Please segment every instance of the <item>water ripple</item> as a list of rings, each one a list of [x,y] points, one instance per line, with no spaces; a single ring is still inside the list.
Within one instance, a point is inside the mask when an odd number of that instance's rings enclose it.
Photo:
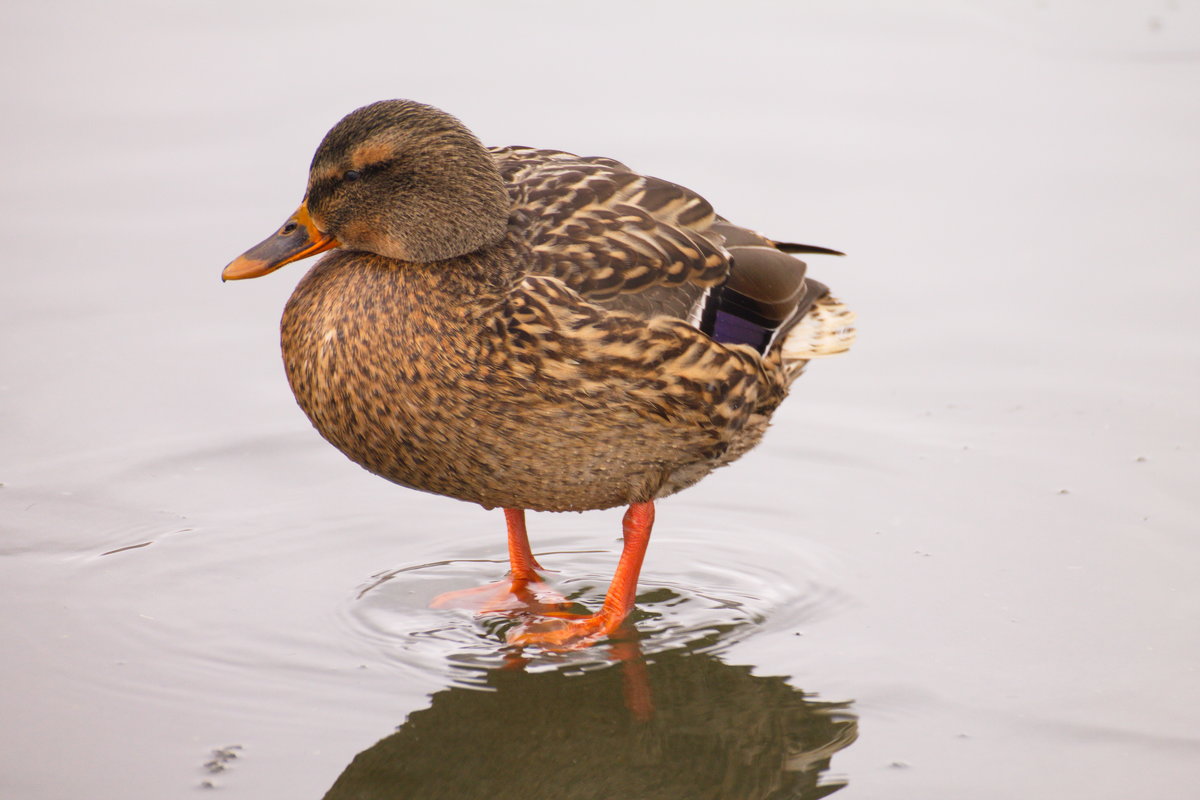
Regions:
[[[736,544],[718,532],[696,530],[682,535],[661,535],[651,545],[651,563],[642,575],[637,608],[631,618],[646,656],[668,650],[720,650],[757,632],[792,626],[825,614],[841,600],[824,577],[827,566],[811,552],[795,547],[779,548],[777,531],[737,537]],[[398,566],[369,577],[346,599],[340,615],[350,634],[369,643],[388,660],[404,668],[444,674],[447,661],[471,669],[500,668],[511,655],[504,635],[519,620],[503,615],[428,608],[431,601],[440,593],[500,580],[506,574],[507,560],[481,555],[496,550],[495,536],[454,542],[462,557]],[[600,606],[619,553],[616,547],[601,550],[570,548],[581,540],[597,540],[597,536],[576,535],[545,540],[546,547],[537,554],[550,588],[593,611]],[[603,646],[572,653],[524,653],[526,669],[576,669],[607,660]],[[756,538],[774,550],[769,564],[754,560]],[[460,682],[475,683],[470,671],[451,676]]]

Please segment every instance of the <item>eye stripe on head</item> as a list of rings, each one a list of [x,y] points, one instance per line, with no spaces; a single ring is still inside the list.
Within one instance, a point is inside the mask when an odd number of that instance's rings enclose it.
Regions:
[[[355,147],[351,153],[350,163],[353,168],[360,169],[367,165],[378,162],[386,161],[393,158],[397,155],[397,148],[395,143],[386,139],[374,139]]]

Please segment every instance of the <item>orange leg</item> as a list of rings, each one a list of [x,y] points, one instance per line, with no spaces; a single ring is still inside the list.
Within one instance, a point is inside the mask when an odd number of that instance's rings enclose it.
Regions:
[[[536,560],[531,551],[525,521],[525,509],[503,508],[506,521],[511,575],[514,581],[535,581],[540,579],[536,571],[544,569]]]
[[[630,613],[634,605],[637,584],[654,520],[654,504],[650,502],[630,504],[623,520],[624,547],[611,584],[602,607],[596,614],[578,619],[560,619],[538,620],[519,626],[509,633],[508,640],[510,644],[552,647],[572,647],[586,645],[592,640],[612,633]]]
[[[537,571],[543,569],[532,553],[525,524],[524,510],[505,508],[511,579],[482,586],[442,593],[429,604],[433,608],[461,608],[483,613],[525,611],[548,613],[570,604],[566,600],[545,586]]]

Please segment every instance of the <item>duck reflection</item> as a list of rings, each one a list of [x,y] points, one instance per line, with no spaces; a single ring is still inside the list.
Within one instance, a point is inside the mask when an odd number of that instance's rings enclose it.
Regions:
[[[582,670],[529,672],[518,658],[506,669],[487,672],[478,688],[452,687],[434,694],[429,707],[412,713],[398,731],[357,756],[325,796],[325,800],[455,799],[570,800],[621,798],[641,800],[794,800],[825,797],[843,787],[844,782],[823,779],[832,755],[856,740],[857,724],[846,703],[819,702],[787,684],[783,678],[753,676],[750,667],[727,665],[712,653],[678,649],[643,659],[633,642],[624,642],[609,653],[618,662]]]

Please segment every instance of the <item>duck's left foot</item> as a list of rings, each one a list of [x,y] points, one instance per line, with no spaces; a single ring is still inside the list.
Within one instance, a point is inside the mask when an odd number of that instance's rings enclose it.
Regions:
[[[470,610],[480,614],[493,613],[529,612],[535,614],[551,613],[569,608],[573,605],[560,594],[549,588],[537,571],[543,569],[530,549],[523,509],[504,508],[507,526],[510,572],[510,579],[482,586],[448,592],[437,596],[430,604],[430,608]]]
[[[439,595],[430,602],[430,607],[438,609],[462,609],[472,611],[478,614],[523,612],[535,614],[550,614],[570,608],[574,605],[562,595],[551,588],[539,578],[533,579],[510,579],[475,587],[447,592]]]

